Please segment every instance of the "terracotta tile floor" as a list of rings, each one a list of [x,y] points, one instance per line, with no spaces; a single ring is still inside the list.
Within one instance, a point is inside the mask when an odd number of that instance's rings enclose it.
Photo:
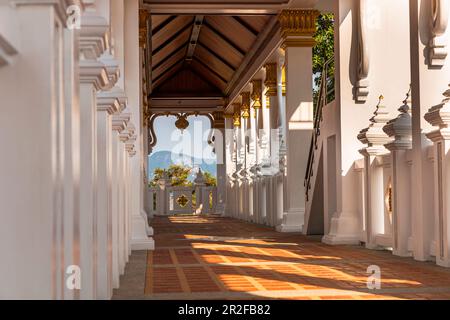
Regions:
[[[411,258],[401,258],[393,256],[390,252],[367,250],[361,247],[339,246],[329,246],[320,242],[318,238],[311,238],[296,234],[281,234],[267,228],[227,218],[179,216],[177,217],[156,217],[152,222],[155,232],[156,249],[147,253],[144,293],[142,297],[127,297],[150,299],[343,299],[450,299],[450,270],[438,267],[431,263],[416,262]],[[372,265],[380,266],[382,282],[380,290],[368,290],[367,285],[367,268]],[[117,290],[116,298],[126,297]]]

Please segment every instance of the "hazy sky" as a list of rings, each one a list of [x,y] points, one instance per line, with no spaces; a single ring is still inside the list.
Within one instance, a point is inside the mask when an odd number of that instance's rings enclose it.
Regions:
[[[157,139],[157,143],[152,152],[165,151],[170,151],[179,154],[183,154],[200,159],[215,159],[216,157],[212,151],[212,149],[208,144],[208,135],[211,128],[210,120],[204,116],[194,117],[196,116],[187,117],[190,124],[188,128],[182,134],[180,130],[175,127],[176,117],[173,116],[165,117],[166,116],[155,119],[154,126]]]

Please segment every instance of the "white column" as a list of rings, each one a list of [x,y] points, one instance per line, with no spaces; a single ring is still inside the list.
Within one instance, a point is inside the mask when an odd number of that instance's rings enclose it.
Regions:
[[[119,231],[120,199],[120,156],[121,152],[120,148],[121,142],[119,137],[120,133],[124,131],[127,125],[126,121],[118,113],[112,116],[112,127],[113,131],[112,136],[112,175],[111,179],[112,183],[112,276],[113,288],[119,288],[120,271],[119,262]]]
[[[448,27],[448,4],[442,3],[444,7],[438,6],[433,7],[436,12],[432,12],[434,1],[421,0],[409,1],[410,27],[410,38],[412,98],[413,161],[412,174],[412,218],[414,258],[421,261],[430,260],[431,246],[434,239],[435,222],[430,217],[429,213],[434,211],[434,197],[437,192],[434,188],[433,175],[433,164],[427,159],[428,147],[432,145],[431,141],[427,139],[425,133],[432,129],[430,125],[424,118],[427,109],[441,99],[441,93],[447,85],[450,73],[450,64],[448,60],[437,59],[431,54],[437,39],[444,48],[450,45],[450,31]],[[438,38],[433,26],[437,26],[443,32]],[[424,59],[424,52],[428,53]],[[427,35],[425,40],[423,34]]]
[[[142,78],[140,74],[141,70],[140,59],[139,36],[139,0],[127,0],[125,3],[125,46],[126,50],[125,63],[125,90],[129,100],[128,106],[133,116],[132,121],[138,125],[136,145],[136,156],[130,159],[130,176],[132,189],[130,199],[132,208],[131,217],[131,227],[132,233],[131,245],[133,250],[152,250],[154,247],[153,239],[147,235],[152,233],[152,229],[148,226],[147,215],[144,210],[143,197],[144,188],[143,169],[143,157],[148,158],[143,154],[142,135],[142,123],[140,105],[141,107],[140,84]]]
[[[366,210],[365,214],[366,230],[366,247],[372,249],[377,248],[376,237],[379,234],[384,234],[384,213],[385,199],[383,175],[383,168],[378,162],[377,157],[389,153],[384,145],[391,141],[388,135],[383,130],[383,126],[389,121],[389,115],[385,106],[381,103],[382,99],[380,97],[380,101],[376,109],[374,117],[370,119],[371,124],[358,135],[358,139],[368,146],[360,151],[365,158],[365,183],[366,201],[365,206]],[[330,235],[337,231],[330,229]]]
[[[427,137],[434,142],[434,155],[435,159],[434,172],[434,217],[435,225],[436,255],[436,263],[441,266],[450,267],[450,107],[448,101],[450,94],[450,90],[444,92],[445,100],[440,104],[430,109],[424,118],[437,129],[427,134]]]
[[[96,294],[97,240],[97,115],[97,105],[96,92],[108,86],[109,80],[105,65],[97,60],[105,51],[108,47],[108,25],[106,20],[89,12],[82,16],[80,36],[80,52],[82,60],[80,62],[80,107],[81,123],[80,127],[81,137],[80,141],[81,145],[80,153],[81,157],[80,166],[80,263],[82,273],[81,282],[81,299],[94,299]]]
[[[66,107],[64,97],[67,81],[64,72],[64,25],[66,17],[60,14],[66,11],[66,1],[54,1],[50,4],[43,2],[6,8],[7,17],[3,16],[5,7],[0,7],[0,35],[6,35],[6,41],[0,41],[0,52],[11,37],[7,35],[13,33],[17,38],[13,41],[21,44],[6,57],[5,53],[0,53],[0,143],[3,153],[0,162],[0,202],[2,206],[0,213],[0,251],[2,255],[0,266],[0,299],[62,299],[65,281],[63,249],[63,228],[65,207],[64,192],[65,142],[65,122],[64,115]],[[12,21],[21,27],[10,31]],[[8,59],[13,57],[14,61]]]
[[[286,176],[286,198],[285,211],[282,224],[278,227],[278,231],[291,232],[301,232],[304,224],[305,204],[305,189],[302,183],[307,166],[309,146],[313,125],[312,69],[312,48],[314,41],[312,37],[315,31],[315,22],[318,12],[313,10],[286,10],[281,13],[280,18],[282,33],[284,40],[283,47],[285,51],[286,79],[286,105],[285,120],[286,136],[287,159]],[[303,19],[310,22],[302,26],[294,24],[295,19]]]
[[[97,108],[98,112],[97,117],[97,166],[97,253],[97,299],[110,299],[112,296],[112,202],[112,163],[113,159],[112,150],[112,142],[113,136],[111,115],[121,110],[121,102],[115,92],[111,91],[97,93]]]
[[[226,139],[225,120],[222,113],[214,113],[214,136],[215,138],[214,145],[217,158],[217,202],[216,213],[224,216],[226,211],[227,197],[226,189],[227,185],[227,166],[226,143]]]
[[[393,212],[392,224],[393,230],[393,254],[400,256],[412,256],[408,248],[408,243],[411,236],[411,172],[407,157],[407,150],[412,150],[412,127],[410,102],[408,92],[408,96],[399,110],[401,115],[390,121],[383,129],[394,141],[384,146],[391,151],[392,174],[393,202],[392,200]]]
[[[80,192],[79,188],[80,172],[80,132],[79,77],[78,67],[79,57],[79,45],[78,32],[71,30],[65,30],[64,40],[65,98],[65,155],[64,190],[64,229],[63,233],[64,239],[64,268],[75,265],[79,266],[80,262],[79,242],[80,240],[79,227],[79,196]],[[79,291],[65,286],[64,299],[69,300],[78,298]]]

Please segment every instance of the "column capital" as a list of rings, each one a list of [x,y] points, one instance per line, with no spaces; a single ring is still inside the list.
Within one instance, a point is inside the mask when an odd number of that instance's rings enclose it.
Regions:
[[[129,113],[123,113],[121,114],[116,114],[112,116],[112,128],[113,130],[118,132],[121,133],[126,129],[130,120],[131,116]]]
[[[444,98],[441,103],[429,109],[429,111],[424,115],[425,120],[438,129],[431,132],[426,136],[434,142],[445,140],[450,140],[450,89],[443,93]]]
[[[286,9],[282,10],[278,18],[280,23],[281,31],[281,36],[283,40],[282,48],[286,49],[288,47],[313,47],[316,43],[313,37],[316,31],[316,20],[320,13],[318,10],[310,9]]]
[[[89,13],[84,13],[81,18],[80,43],[80,52],[82,56],[86,59],[90,59],[94,60],[99,58],[109,47],[109,27],[108,23],[106,19],[100,16],[93,15]]]
[[[114,59],[114,58],[109,52],[105,54],[98,60],[104,64],[107,72],[107,74],[109,81],[109,89],[113,87],[116,84],[120,77],[120,70],[118,61]]]
[[[254,102],[252,107],[255,109],[261,109],[262,107],[262,80],[258,80],[260,79],[256,80],[252,80],[252,92],[251,97]]]
[[[383,127],[383,131],[391,138],[393,138],[392,142],[385,145],[386,148],[391,151],[398,150],[405,150],[412,149],[412,125],[410,92],[409,91],[406,98],[403,102],[403,105],[397,110],[401,113],[397,117],[391,120]]]
[[[120,106],[120,101],[115,97],[110,95],[109,92],[101,91],[101,92],[97,93],[97,111],[102,112],[106,112],[110,115],[114,114],[119,110]]]
[[[264,84],[267,88],[266,92],[266,96],[277,96],[278,91],[277,80],[277,71],[278,65],[275,61],[270,63],[266,63],[264,67],[266,71],[266,76]]]
[[[384,97],[380,96],[379,102],[374,113],[374,115],[370,120],[370,125],[359,133],[357,137],[360,142],[368,146],[360,151],[360,153],[366,156],[376,156],[381,155],[386,153],[387,151],[384,145],[392,141],[392,140],[383,130],[384,125],[390,120],[389,113],[386,108],[382,103],[383,98]]]
[[[242,103],[241,108],[242,114],[242,118],[246,119],[250,118],[250,92],[243,92],[241,93]]]
[[[212,113],[213,119],[213,128],[217,129],[221,129],[225,128],[225,116],[224,112],[221,111],[217,111]]]
[[[236,128],[240,128],[241,126],[241,119],[240,121],[241,115],[241,104],[239,103],[234,103],[232,104],[234,112],[233,115],[233,126]]]
[[[91,84],[94,86],[95,90],[99,90],[103,89],[107,87],[109,83],[109,79],[108,77],[106,68],[103,63],[93,60],[83,60],[79,62],[80,74],[80,82],[86,84]]]

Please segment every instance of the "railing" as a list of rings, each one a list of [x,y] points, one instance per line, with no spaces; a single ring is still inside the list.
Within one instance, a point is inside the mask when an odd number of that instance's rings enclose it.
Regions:
[[[166,215],[189,214],[215,214],[217,206],[217,186],[208,186],[204,184],[195,184],[191,186],[172,186],[168,182],[152,187],[148,187],[147,207],[151,215]]]
[[[306,196],[306,201],[309,201],[309,191],[311,188],[311,179],[314,174],[313,170],[315,153],[318,147],[318,141],[320,134],[321,123],[323,119],[323,107],[333,101],[335,97],[334,64],[334,58],[330,58],[324,65],[321,75],[320,87],[318,95],[315,102],[314,111],[314,126],[310,148],[304,184]]]

